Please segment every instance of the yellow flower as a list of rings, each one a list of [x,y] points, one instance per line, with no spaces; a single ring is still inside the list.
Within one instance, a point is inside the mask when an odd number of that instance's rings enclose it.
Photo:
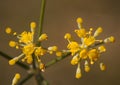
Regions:
[[[35,32],[36,24],[35,22],[31,22],[30,25],[32,33],[33,32]]]
[[[113,36],[107,38],[103,40],[97,40],[96,37],[100,35],[102,33],[103,29],[100,27],[98,27],[96,31],[93,34],[93,28],[89,28],[89,31],[88,31],[83,27],[81,26],[83,21],[82,22],[82,18],[77,18],[77,21],[76,19],[78,26],[79,29],[78,29],[74,31],[77,35],[79,38],[80,42],[78,42],[72,41],[74,40],[70,38],[72,37],[69,33],[65,33],[67,34],[63,37],[68,40],[68,44],[67,46],[68,50],[65,51],[67,52],[71,52],[71,54],[73,57],[71,61],[71,64],[74,65],[78,65],[78,67],[76,73],[76,78],[80,78],[82,74],[81,73],[80,64],[82,61],[83,60],[85,61],[84,66],[84,68],[85,72],[89,72],[90,71],[90,67],[89,63],[92,64],[100,58],[100,54],[106,51],[106,48],[101,44],[104,44],[110,42],[114,42],[115,40]],[[104,64],[100,64],[100,68],[101,70],[105,70],[105,66]]]
[[[97,37],[101,32],[102,34],[103,29],[100,27],[98,27],[94,34],[94,37]]]
[[[12,30],[11,29],[10,27],[7,27],[5,31],[7,34],[10,34]]]
[[[61,57],[62,56],[62,52],[58,51],[56,52],[56,56]]]
[[[90,71],[90,67],[87,60],[85,62],[85,68],[84,66],[85,72],[89,72]]]
[[[43,33],[45,34],[43,34],[39,37],[39,41],[47,40],[48,37],[47,34]]]
[[[85,59],[87,58],[87,53],[89,52],[85,49],[84,49],[80,51],[80,58]]]
[[[64,37],[66,39],[71,39],[71,34],[70,33],[66,33]]]
[[[78,56],[80,55],[77,54],[72,58],[71,63],[73,65],[79,64],[78,63],[80,59]]]
[[[107,49],[103,46],[99,46],[98,49],[100,52],[101,54],[101,52],[105,52],[106,50]]]
[[[75,32],[78,36],[78,37],[82,38],[86,36],[86,30],[83,28],[82,28],[78,30],[75,30]]]
[[[13,59],[9,60],[9,65],[13,65],[17,62]]]
[[[82,77],[81,70],[79,64],[78,65],[76,72],[76,76],[74,76],[78,79]]]
[[[70,48],[70,51],[72,54],[73,55],[80,50],[80,47],[78,43],[73,41],[69,43],[67,47],[69,50]]]
[[[78,18],[77,18],[76,22],[78,23],[82,23],[83,21],[81,17],[80,17]]]
[[[96,61],[98,59],[99,55],[98,51],[96,50],[98,49],[91,49],[88,53],[89,59],[92,60]]]
[[[10,41],[9,44],[10,47],[15,47],[16,46],[16,42],[14,41]]]
[[[89,36],[87,39],[87,37],[83,39],[85,40],[83,41],[86,46],[89,46],[95,43],[95,38],[93,36]]]
[[[29,32],[24,31],[24,32],[21,33],[19,40],[20,43],[25,43],[25,44],[29,43],[33,41],[33,34]]]
[[[15,76],[12,81],[12,85],[16,85],[21,77],[22,76],[18,73],[16,73]]]
[[[41,47],[37,47],[39,48],[36,48],[35,52],[35,56],[40,56],[44,55],[47,51]]]
[[[25,46],[24,46],[22,50],[25,55],[31,55],[34,51],[34,45],[33,44],[29,44]]]

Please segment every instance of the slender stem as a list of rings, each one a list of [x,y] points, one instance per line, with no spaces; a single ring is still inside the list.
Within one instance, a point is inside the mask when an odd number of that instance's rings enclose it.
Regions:
[[[36,71],[35,77],[37,84],[38,85],[48,85],[48,83],[44,78],[42,75],[40,70],[38,68]]]
[[[25,78],[20,81],[17,85],[22,85],[34,75],[35,74],[28,74]]]
[[[12,57],[5,53],[1,51],[0,50],[0,55],[9,60],[13,58]],[[18,61],[17,63],[16,61],[16,64],[23,68],[27,70],[29,69],[29,66],[26,65]]]
[[[39,27],[39,31],[38,35],[40,36],[42,33],[43,26],[44,16],[45,8],[46,0],[41,0],[41,9],[40,14]]]
[[[58,57],[47,63],[45,67],[47,68],[56,63],[68,57],[71,53],[69,51],[68,53],[63,55],[64,56]]]

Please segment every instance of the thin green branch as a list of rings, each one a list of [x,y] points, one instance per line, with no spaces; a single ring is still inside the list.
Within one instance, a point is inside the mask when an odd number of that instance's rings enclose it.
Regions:
[[[39,27],[39,37],[42,33],[43,26],[44,16],[45,10],[46,0],[41,0],[41,7],[40,14]]]
[[[27,76],[20,81],[17,85],[22,85],[34,75],[35,74],[28,74]]]
[[[48,85],[48,83],[44,78],[41,73],[40,69],[36,69],[35,77],[37,84],[38,85]]]
[[[0,55],[9,60],[13,58],[12,57],[5,53],[1,51],[0,50]],[[17,63],[16,61],[16,64],[23,68],[27,70],[29,69],[29,66],[26,65],[18,61]]]
[[[52,60],[45,65],[46,69],[47,68],[56,63],[64,59],[70,55],[72,53],[69,52],[60,57],[58,57]]]

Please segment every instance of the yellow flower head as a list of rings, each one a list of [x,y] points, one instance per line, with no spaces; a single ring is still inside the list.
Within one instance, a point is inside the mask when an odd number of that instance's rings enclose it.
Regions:
[[[83,27],[81,27],[81,25],[83,22],[82,18],[77,18],[77,21],[76,19],[78,26],[79,29],[75,29],[74,33],[75,32],[77,34],[78,38],[81,38],[78,40],[82,40],[80,42],[72,41],[74,40],[70,38],[72,37],[69,33],[65,33],[67,34],[63,37],[68,40],[68,44],[67,46],[68,50],[65,52],[71,52],[71,54],[73,57],[71,61],[71,64],[74,65],[78,65],[78,67],[76,73],[76,78],[80,78],[81,76],[81,72],[79,64],[83,60],[85,61],[84,66],[84,70],[85,72],[89,72],[90,70],[90,65],[88,64],[94,64],[94,62],[98,60],[100,58],[100,54],[106,51],[106,48],[102,45],[109,42],[114,42],[115,40],[113,36],[107,38],[103,40],[99,39],[101,40],[98,40],[96,39],[98,35],[99,36],[102,32],[104,30],[100,27],[98,27],[96,31],[93,34],[93,28],[89,28],[89,31]],[[105,69],[105,66],[102,64],[100,64],[100,69],[103,70]]]

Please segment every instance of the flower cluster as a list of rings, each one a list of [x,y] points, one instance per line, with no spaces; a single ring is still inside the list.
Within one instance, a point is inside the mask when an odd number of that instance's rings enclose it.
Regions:
[[[27,32],[27,31],[22,32],[21,34],[17,34],[16,32],[12,32],[11,28],[7,27],[9,28],[6,28],[6,33],[11,34],[12,34],[18,38],[18,39],[17,43],[16,41],[10,41],[9,44],[10,47],[15,47],[17,49],[21,49],[22,53],[18,56],[13,58],[14,59],[9,60],[9,64],[12,65],[13,65],[19,60],[21,60],[23,62],[28,62],[26,63],[30,64],[34,61],[33,60],[34,57],[37,61],[39,65],[39,69],[40,67],[41,71],[44,71],[45,67],[46,66],[42,63],[41,58],[41,57],[47,53],[52,54],[53,52],[57,52],[56,53],[57,56],[61,56],[61,54],[58,50],[58,47],[56,46],[51,46],[47,48],[45,48],[41,46],[39,46],[35,43],[34,42],[34,36],[35,32],[36,24],[35,22],[31,22],[30,25],[31,31]],[[40,43],[43,41],[48,39],[48,38],[47,34],[43,33],[44,34],[41,34],[38,40],[39,44]]]
[[[66,40],[67,38],[68,43],[67,47],[69,52],[71,52],[71,54],[73,57],[71,61],[72,66],[73,65],[77,65],[76,76],[76,78],[81,78],[82,74],[81,75],[81,70],[80,66],[82,59],[85,63],[84,64],[84,68],[85,72],[89,72],[90,70],[90,65],[94,64],[94,62],[98,60],[100,58],[100,54],[106,51],[106,49],[103,44],[111,42],[114,42],[115,40],[113,36],[111,36],[102,40],[98,40],[96,39],[98,35],[102,33],[103,29],[100,27],[99,26],[93,34],[93,28],[91,28],[88,30],[87,30],[83,27],[82,26],[82,22],[83,22],[82,18],[77,18],[77,22],[78,26],[79,29],[77,29],[74,31],[80,39],[80,42],[78,42],[74,40],[73,39],[70,33],[66,33],[64,37]],[[104,63],[100,63],[100,68],[101,70],[105,70],[106,67],[105,67]]]

